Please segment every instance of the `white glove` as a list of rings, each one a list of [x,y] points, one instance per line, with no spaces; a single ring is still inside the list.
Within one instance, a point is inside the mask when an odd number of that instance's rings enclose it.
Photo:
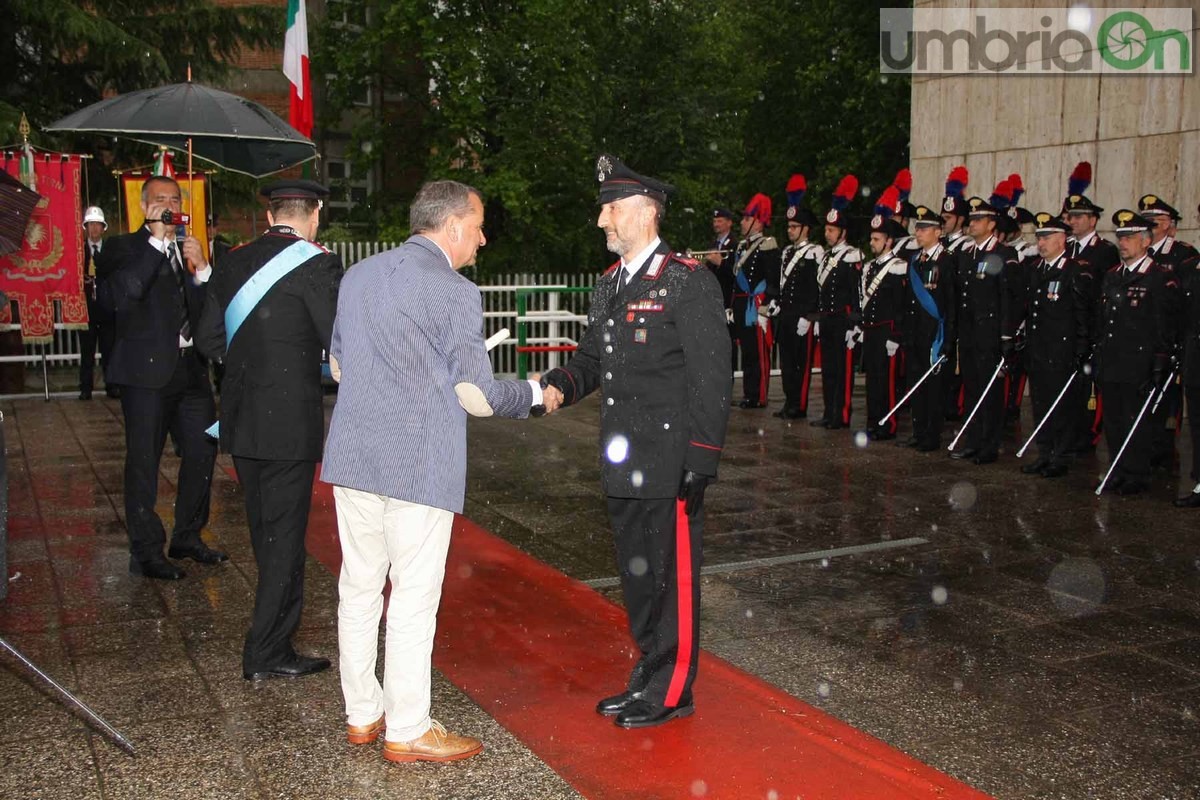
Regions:
[[[814,337],[819,339],[820,333],[819,322],[814,322],[812,328]]]
[[[761,317],[767,317],[772,315],[771,304],[763,304],[758,306],[756,310],[758,315]]]
[[[887,340],[885,345],[888,358],[894,357],[900,347],[899,343],[891,340]]]
[[[769,317],[761,314],[758,318],[758,324],[765,334],[768,331],[770,323]]]
[[[776,316],[781,312],[781,307],[775,300],[771,300],[768,304],[769,314],[772,318]]]
[[[726,319],[728,324],[734,324],[734,314],[732,309],[727,308],[725,311]]]
[[[853,350],[857,343],[861,334],[861,329],[856,327],[847,331],[845,338],[845,342],[847,350]]]
[[[797,327],[797,333],[799,336],[803,336],[807,335],[812,324],[807,318],[801,317],[798,322]]]

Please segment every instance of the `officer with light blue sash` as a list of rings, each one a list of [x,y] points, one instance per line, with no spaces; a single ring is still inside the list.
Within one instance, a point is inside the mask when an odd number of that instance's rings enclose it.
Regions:
[[[947,351],[947,342],[954,342],[954,259],[940,243],[942,220],[939,212],[926,206],[918,206],[913,217],[914,237],[919,249],[910,260],[908,304],[903,320],[902,337],[911,388]],[[928,376],[911,397],[910,405],[914,435],[898,444],[924,452],[939,450],[943,421],[944,377],[954,371],[952,366],[943,364],[943,368]]]
[[[338,257],[314,243],[323,199],[329,191],[312,181],[279,181],[261,190],[269,203],[267,215],[271,227],[262,237],[231,251],[214,271],[195,339],[197,347],[210,359],[222,359],[225,365],[219,424],[209,431],[219,439],[221,449],[231,455],[244,491],[251,539],[259,572],[255,606],[243,653],[243,676],[249,680],[306,675],[329,667],[329,660],[297,654],[290,643],[301,617],[305,555],[304,540],[316,463],[321,460],[324,431],[322,356],[329,348],[343,267]]]

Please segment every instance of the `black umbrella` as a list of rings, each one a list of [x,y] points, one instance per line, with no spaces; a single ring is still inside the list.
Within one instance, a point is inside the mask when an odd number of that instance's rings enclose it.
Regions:
[[[315,145],[268,109],[242,97],[189,81],[125,94],[96,103],[51,124],[44,130],[52,132],[75,132],[111,135],[184,151],[226,169],[260,178],[316,158]]]
[[[27,187],[4,170],[0,168],[0,257],[22,249],[25,232],[32,212],[41,200],[41,196]]]

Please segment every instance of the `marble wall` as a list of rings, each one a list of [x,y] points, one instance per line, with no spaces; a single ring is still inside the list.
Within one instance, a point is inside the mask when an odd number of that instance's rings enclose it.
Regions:
[[[942,198],[946,174],[957,164],[966,164],[972,178],[966,193],[988,196],[998,180],[1017,171],[1027,190],[1021,204],[1032,211],[1057,211],[1066,193],[1068,175],[1079,160],[1093,164],[1093,183],[1087,195],[1107,210],[1100,224],[1101,231],[1113,228],[1107,216],[1120,207],[1133,208],[1141,194],[1157,193],[1181,211],[1180,238],[1200,242],[1197,206],[1200,201],[1200,77],[1192,75],[1145,76],[1075,75],[1035,76],[949,75],[912,78],[911,163],[914,179],[913,202],[936,203]],[[1193,6],[1193,27],[1200,18],[1200,0],[1137,3],[1089,2],[1092,8],[1175,7]],[[1047,7],[1050,3],[938,1],[918,0],[916,6],[1007,7]],[[1054,7],[1078,4],[1060,0]]]

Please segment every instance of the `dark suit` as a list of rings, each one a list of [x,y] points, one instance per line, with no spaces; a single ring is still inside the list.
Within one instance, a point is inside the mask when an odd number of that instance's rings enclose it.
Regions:
[[[287,226],[275,226],[260,238],[223,256],[207,286],[207,297],[196,335],[197,348],[210,359],[223,359],[226,367],[221,403],[220,448],[232,455],[245,495],[248,522],[258,570],[255,607],[243,654],[243,672],[258,672],[293,657],[291,638],[299,624],[302,610],[306,528],[315,468],[321,457],[324,434],[320,356],[329,348],[343,267],[338,256],[324,251],[294,268],[268,290],[227,345],[224,314],[237,293],[256,272],[300,238]]]
[[[106,369],[107,382],[121,386],[121,401],[126,430],[126,458],[124,482],[126,519],[133,557],[141,562],[161,557],[165,533],[161,519],[155,511],[161,454],[168,429],[182,451],[171,545],[185,547],[199,543],[201,530],[207,522],[216,445],[204,432],[216,416],[205,362],[194,348],[180,349],[180,330],[185,316],[194,331],[204,300],[204,288],[185,270],[180,281],[166,256],[153,245],[146,227],[136,232],[108,239],[97,261],[97,272],[104,276],[97,284],[97,301],[102,309],[114,315],[115,335],[111,360]]]
[[[1026,309],[1024,361],[1030,382],[1034,426],[1040,423],[1083,359],[1089,355],[1093,333],[1098,292],[1097,282],[1089,268],[1064,253],[1051,264],[1040,258],[1033,264],[1026,277],[1021,307]],[[1078,445],[1078,410],[1085,405],[1091,378],[1082,374],[1076,377],[1053,414],[1039,432],[1036,442],[1039,459],[1061,467]]]
[[[964,435],[967,449],[977,451],[983,457],[995,456],[1000,446],[1005,399],[1002,383],[998,378],[984,397],[983,393],[1000,361],[1003,340],[1013,335],[1012,293],[1008,284],[1009,276],[1017,263],[1016,253],[993,236],[982,247],[976,246],[960,263],[957,328],[959,339],[959,356],[962,369],[966,407],[969,411],[979,404],[979,409]]]
[[[90,396],[94,386],[94,369],[96,348],[98,343],[103,368],[107,368],[114,339],[113,320],[112,316],[101,308],[96,296],[96,282],[103,277],[97,272],[99,259],[93,261],[92,252],[92,242],[84,243],[84,295],[87,307],[89,320],[88,328],[79,334],[81,354],[79,380],[81,395]],[[101,253],[104,246],[101,242]]]
[[[649,262],[622,288],[624,270],[619,263],[598,281],[589,312],[589,324],[577,351],[566,366],[549,371],[543,380],[563,391],[565,406],[598,389],[602,390],[601,421],[602,479],[614,532],[619,570],[631,632],[641,654],[626,687],[659,707],[689,706],[697,663],[703,506],[686,515],[676,497],[685,471],[716,477],[729,411],[729,352],[724,341],[724,316],[719,285],[712,273],[693,261],[678,258],[663,244]]]
[[[915,257],[910,267],[910,279],[905,297],[906,305],[902,318],[903,347],[908,365],[908,384],[911,388],[942,355],[948,358],[936,373],[930,375],[913,395],[910,402],[914,438],[917,446],[927,451],[939,448],[944,419],[945,381],[954,371],[949,361],[956,338],[954,327],[956,258],[939,243],[930,254],[922,253]],[[914,281],[919,281],[931,297],[935,309],[926,309],[919,300]],[[940,332],[942,342],[935,349]]]
[[[1121,263],[1119,252],[1116,245],[1094,233],[1087,238],[1087,246],[1081,246],[1078,240],[1072,238],[1068,245],[1067,253],[1093,276],[1098,303],[1099,297],[1099,288],[1106,274]],[[1077,421],[1075,451],[1085,453],[1091,451],[1101,435],[1103,415],[1103,402],[1098,381],[1093,378],[1087,381],[1084,398],[1079,405]],[[1093,311],[1093,315],[1098,314],[1098,306]]]
[[[1105,433],[1110,453],[1115,457],[1150,392],[1154,378],[1164,379],[1169,369],[1169,360],[1176,347],[1181,299],[1179,281],[1173,273],[1159,266],[1147,255],[1131,270],[1121,264],[1105,274],[1102,286],[1102,307],[1096,351],[1105,406]],[[1159,412],[1142,420],[1113,475],[1114,479],[1144,485],[1149,479],[1151,453],[1155,428],[1161,428],[1166,409],[1160,408]]]

